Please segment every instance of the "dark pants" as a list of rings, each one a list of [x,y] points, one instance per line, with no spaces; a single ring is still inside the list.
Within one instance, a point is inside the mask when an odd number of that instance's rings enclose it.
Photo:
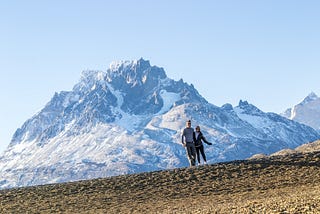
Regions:
[[[203,159],[206,163],[206,157],[204,151],[204,146],[202,145],[194,148],[196,148],[196,151],[198,163],[200,163],[200,154],[199,154],[201,151],[201,154],[203,158]]]
[[[196,156],[196,150],[193,142],[189,143],[186,143],[186,147],[188,159],[190,164],[190,166],[195,166],[196,158],[195,160]]]

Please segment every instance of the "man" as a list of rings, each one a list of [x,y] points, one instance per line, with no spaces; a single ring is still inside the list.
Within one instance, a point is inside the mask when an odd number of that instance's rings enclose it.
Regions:
[[[182,135],[182,143],[185,148],[186,148],[188,160],[189,160],[190,166],[195,166],[196,150],[195,151],[194,138],[194,130],[195,129],[191,128],[191,120],[188,120],[186,124],[186,128],[183,130]]]

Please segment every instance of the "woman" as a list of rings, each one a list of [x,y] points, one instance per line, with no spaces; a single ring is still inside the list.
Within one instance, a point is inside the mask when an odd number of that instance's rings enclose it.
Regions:
[[[200,130],[200,126],[196,126],[194,136],[195,147],[196,149],[197,158],[199,165],[201,164],[200,159],[200,153],[199,155],[200,151],[204,161],[204,164],[206,164],[206,157],[204,151],[204,147],[202,141],[203,140],[206,144],[211,145],[213,144],[209,142],[205,139],[205,138]]]

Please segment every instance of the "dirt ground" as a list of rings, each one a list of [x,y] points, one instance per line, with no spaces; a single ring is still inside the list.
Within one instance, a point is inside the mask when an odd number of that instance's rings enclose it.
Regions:
[[[84,181],[5,190],[0,191],[0,213],[191,213],[294,213],[320,213],[320,152],[302,154],[301,153],[284,156],[276,156],[267,158],[232,162],[155,172],[136,174]]]

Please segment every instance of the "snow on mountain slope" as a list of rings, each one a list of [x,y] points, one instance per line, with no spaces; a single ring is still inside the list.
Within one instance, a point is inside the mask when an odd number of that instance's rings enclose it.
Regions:
[[[229,104],[218,107],[207,102],[192,85],[186,84],[183,80],[175,81],[167,77],[163,69],[155,66],[151,66],[149,61],[141,60],[112,62],[107,71],[86,71],[82,73],[79,83],[75,85],[72,91],[56,93],[44,108],[30,119],[25,122],[15,133],[9,146],[0,158],[0,188],[4,188],[70,181],[157,170],[188,166],[185,151],[181,144],[181,133],[187,119],[191,119],[193,126],[200,125],[204,134],[214,146],[206,146],[207,159],[209,163],[247,158],[257,153],[272,153],[284,148],[291,148],[320,138],[319,134],[311,128],[287,119],[272,113],[264,113],[253,105],[240,101],[239,106],[235,107]]]
[[[300,103],[291,108],[287,109],[284,113],[280,114],[290,119],[307,125],[312,127],[317,130],[320,130],[320,99],[316,94],[312,92]]]

